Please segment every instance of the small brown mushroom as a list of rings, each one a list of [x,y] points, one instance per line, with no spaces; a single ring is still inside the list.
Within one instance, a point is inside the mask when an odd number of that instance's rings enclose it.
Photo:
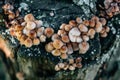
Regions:
[[[52,52],[53,48],[54,50],[53,43],[51,42],[47,44],[46,44],[45,48],[47,52]]]
[[[33,45],[39,45],[40,44],[40,40],[38,38],[34,38],[33,41]]]
[[[28,37],[24,42],[25,46],[27,47],[31,47],[33,45],[32,40]]]
[[[88,51],[90,46],[89,47],[89,43],[85,42],[83,42],[79,44],[79,48],[80,48],[79,52],[80,54],[84,54]]]
[[[41,35],[39,38],[41,42],[45,42],[46,40],[46,36],[45,35]]]
[[[68,43],[70,41],[68,36],[66,35],[62,35],[61,38],[63,42]]]
[[[45,29],[44,34],[49,38],[53,35],[54,31],[53,29],[48,27],[48,28]]]
[[[63,42],[60,40],[57,39],[53,41],[53,45],[56,49],[60,49],[63,45]]]

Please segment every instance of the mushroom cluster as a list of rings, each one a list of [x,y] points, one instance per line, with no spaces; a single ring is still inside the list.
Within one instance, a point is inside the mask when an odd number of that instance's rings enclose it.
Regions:
[[[7,3],[2,7],[4,11],[4,14],[8,15],[8,19],[10,20],[14,19],[14,18],[19,16],[19,11],[16,11],[14,14],[14,8],[11,4]]]
[[[42,42],[45,42],[46,40],[46,38],[48,38],[52,36],[54,32],[54,30],[52,28],[48,27],[46,28],[42,27],[43,22],[40,20],[35,20],[34,16],[31,14],[27,14],[26,16],[25,14],[24,20],[25,21],[20,24],[17,24],[10,27],[9,30],[11,35],[16,37],[20,42],[21,44],[26,46],[27,47],[31,47],[33,45],[39,45],[41,41]]]
[[[82,59],[83,58],[79,57],[75,59],[72,58],[67,61],[69,62],[62,62],[64,63],[61,62],[56,65],[55,64],[55,69],[56,71],[63,70],[71,70],[71,71],[76,69],[77,68],[82,68],[82,62],[81,64]]]
[[[117,14],[120,14],[120,7],[119,3],[120,5],[120,0],[105,0],[104,2],[104,6],[103,8],[100,4],[101,11],[100,12],[100,16],[110,18]]]
[[[58,30],[57,34],[54,34],[51,39],[52,39],[52,42],[49,42],[46,46],[46,48],[45,46],[47,52],[52,53],[53,56],[59,56],[63,59],[67,59],[68,55],[72,54],[75,51],[79,51],[80,54],[84,54],[89,50],[90,46],[88,41],[91,39],[93,39],[96,33],[99,33],[101,37],[106,37],[108,32],[110,31],[110,29],[107,25],[106,27],[106,19],[104,18],[99,18],[95,16],[94,16],[89,20],[82,20],[81,18],[77,17],[76,20],[72,20],[68,22],[70,23],[68,24],[63,23],[60,27],[60,30]]]

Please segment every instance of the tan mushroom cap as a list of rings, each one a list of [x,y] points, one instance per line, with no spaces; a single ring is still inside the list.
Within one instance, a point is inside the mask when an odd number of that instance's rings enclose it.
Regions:
[[[85,26],[89,26],[89,21],[87,20],[85,20],[82,22]]]
[[[76,21],[78,24],[82,23],[82,20],[79,16],[78,18],[77,16]]]
[[[94,20],[90,20],[89,23],[90,28],[91,27],[95,27],[95,21]]]
[[[69,56],[65,53],[63,53],[60,55],[61,59],[67,59],[68,57]]]
[[[80,24],[78,27],[81,32],[87,32],[88,30],[88,29],[84,24]]]
[[[60,56],[61,54],[61,52],[57,49],[56,49],[52,51],[52,55],[55,56]]]
[[[57,39],[53,41],[53,46],[57,49],[59,49],[64,45],[62,41]]]
[[[54,50],[53,43],[51,42],[49,43],[45,46],[46,51],[48,52],[52,52]]]
[[[94,38],[95,32],[95,30],[91,28],[91,30],[90,28],[87,35],[91,37],[89,38]]]
[[[71,20],[70,19],[69,24],[74,27],[78,25],[77,24],[75,20]]]
[[[40,40],[38,38],[34,38],[33,41],[33,45],[39,45],[40,44]]]
[[[102,28],[102,23],[98,21],[97,20],[95,28],[96,32],[99,32],[97,33],[101,32]]]
[[[83,42],[79,44],[80,52],[78,53],[83,54],[84,54],[88,51],[90,46],[89,47],[89,43],[85,42]]]
[[[54,31],[52,28],[49,27],[45,29],[44,34],[49,38],[53,35]]]
[[[68,50],[67,45],[66,47],[65,45],[61,47],[60,50],[61,53],[67,53]]]
[[[24,42],[25,46],[27,47],[31,47],[33,45],[32,40],[28,37]]]
[[[62,35],[61,38],[63,42],[68,43],[70,41],[68,36],[66,35]]]
[[[60,27],[60,29],[65,30],[65,28],[66,24],[64,23],[62,23]]]
[[[59,71],[60,69],[58,65],[55,65],[55,71]]]
[[[64,28],[66,32],[67,31],[69,31],[73,28],[72,27],[70,24],[66,24]]]
[[[51,40],[52,38],[52,42],[53,41],[57,39],[60,39],[60,36],[57,34],[53,34]]]
[[[37,37],[37,34],[35,30],[29,30],[31,31],[27,34],[26,35],[31,38],[33,38]]]
[[[28,14],[26,15],[25,15],[24,19],[26,22],[30,21],[34,21],[35,19],[33,15],[32,14]]]

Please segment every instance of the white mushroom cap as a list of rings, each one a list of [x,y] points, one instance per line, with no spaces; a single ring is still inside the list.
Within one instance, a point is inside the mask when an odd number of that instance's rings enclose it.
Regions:
[[[27,28],[31,30],[35,28],[36,26],[36,24],[34,22],[30,21],[28,21],[26,27]]]
[[[78,28],[75,27],[73,28],[68,32],[72,35],[75,36],[79,36],[81,33]]]
[[[40,37],[44,32],[45,28],[43,27],[39,27],[41,28],[38,28],[37,32],[37,36]]]
[[[24,34],[29,34],[30,32],[30,30],[26,28],[24,28],[23,31]]]
[[[80,37],[76,37],[76,42],[80,43],[81,42],[83,41],[81,37],[79,36]]]
[[[43,24],[44,23],[40,20],[35,20],[36,26],[38,28],[42,26]]]

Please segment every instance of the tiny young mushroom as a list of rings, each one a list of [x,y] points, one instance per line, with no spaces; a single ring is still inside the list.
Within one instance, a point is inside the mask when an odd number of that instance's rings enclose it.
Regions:
[[[33,45],[39,45],[40,44],[40,40],[38,38],[34,38],[33,41]]]
[[[83,42],[79,44],[79,50],[80,48],[79,52],[80,54],[84,54],[89,50],[89,46],[90,47],[88,42]]]
[[[44,34],[49,38],[53,35],[54,31],[52,28],[49,27],[45,29]]]
[[[51,42],[47,44],[46,44],[45,48],[47,52],[52,52],[50,51],[54,50],[53,43]]]

